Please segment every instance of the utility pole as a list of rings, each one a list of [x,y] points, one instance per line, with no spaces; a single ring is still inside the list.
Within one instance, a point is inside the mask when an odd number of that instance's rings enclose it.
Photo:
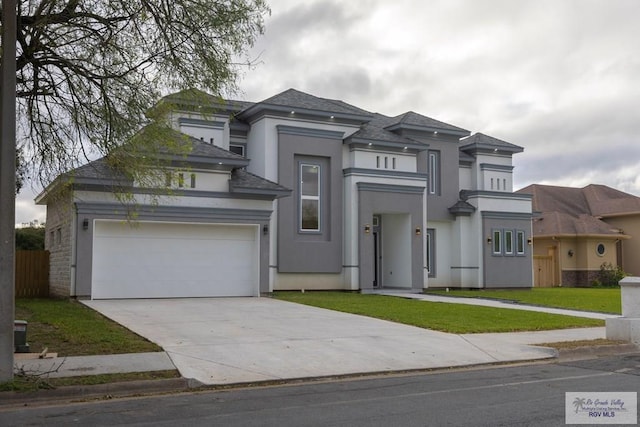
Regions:
[[[2,0],[2,19],[1,46],[2,54],[0,68],[0,382],[13,380],[14,348],[14,343],[15,277],[15,194],[16,164],[15,160],[16,152],[16,33],[17,29],[16,16],[16,0]]]

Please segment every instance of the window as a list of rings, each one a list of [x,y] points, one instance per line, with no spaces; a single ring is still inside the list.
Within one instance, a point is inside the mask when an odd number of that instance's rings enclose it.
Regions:
[[[500,230],[494,230],[492,234],[493,234],[492,238],[493,252],[494,255],[501,255],[502,253],[502,234]]]
[[[428,176],[429,182],[428,184],[429,194],[438,195],[440,194],[440,153],[436,151],[430,151],[428,154]]]
[[[178,187],[182,188],[183,186],[184,188],[184,175],[183,173],[179,173],[178,176]]]
[[[165,185],[166,187],[170,187],[172,184],[172,173],[170,172],[166,172],[165,177]]]
[[[525,253],[525,232],[520,230],[519,229],[516,233],[516,251],[517,255],[524,255]]]
[[[506,191],[507,191],[507,188],[506,179],[503,179],[503,190]]]
[[[504,253],[507,255],[513,255],[513,231],[511,230],[505,230],[504,233]]]
[[[429,277],[436,277],[435,247],[435,229],[427,228],[426,231],[426,265]]]
[[[242,145],[235,145],[231,144],[229,150],[230,151],[233,153],[243,156],[245,156],[245,147]]]
[[[312,164],[300,163],[300,221],[299,225],[301,231],[320,231],[320,179],[320,166],[317,164]]]
[[[494,188],[494,178],[491,178],[491,190],[495,189]]]
[[[396,159],[394,156],[392,159],[392,169],[396,169]]]
[[[196,174],[194,173],[193,172],[190,176],[190,188],[196,188]]]
[[[389,157],[385,156],[384,161],[384,168],[387,169],[388,169],[388,158]]]
[[[376,167],[379,168],[380,168],[380,156],[376,156]]]
[[[598,256],[602,256],[605,254],[606,250],[606,248],[604,244],[603,243],[599,243],[596,247],[596,252]]]

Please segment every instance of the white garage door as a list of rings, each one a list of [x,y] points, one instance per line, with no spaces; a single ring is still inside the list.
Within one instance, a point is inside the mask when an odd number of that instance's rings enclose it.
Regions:
[[[119,298],[211,297],[216,296],[253,296],[259,294],[259,251],[257,237],[258,226],[160,223],[156,222],[138,222],[131,224],[121,221],[96,220],[94,228],[92,279],[92,299]]]

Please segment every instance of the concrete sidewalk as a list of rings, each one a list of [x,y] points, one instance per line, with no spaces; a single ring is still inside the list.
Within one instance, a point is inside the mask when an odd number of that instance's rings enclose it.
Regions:
[[[516,302],[510,302],[498,300],[451,296],[446,296],[427,294],[418,294],[400,290],[380,290],[373,292],[374,294],[392,296],[432,302],[473,305],[489,307],[541,312],[548,313],[604,320],[608,318],[620,317],[619,315],[593,312],[535,306],[523,304]]]
[[[82,301],[87,305],[161,346],[166,352],[120,355],[71,357],[52,359],[16,360],[16,367],[32,373],[56,371],[47,375],[54,377],[178,369],[183,377],[214,385],[396,371],[440,368],[546,359],[555,357],[558,353],[553,349],[535,346],[542,343],[605,338],[605,327],[531,332],[475,334],[451,334],[414,327],[376,319],[291,303],[269,298],[202,298],[195,299],[121,300]],[[500,303],[493,301],[491,306],[525,309],[549,312],[544,308]],[[425,299],[434,296],[392,293],[394,296]],[[442,302],[464,303],[458,298],[436,297]],[[484,300],[470,299],[466,303],[486,304]],[[587,317],[593,313],[583,313]]]

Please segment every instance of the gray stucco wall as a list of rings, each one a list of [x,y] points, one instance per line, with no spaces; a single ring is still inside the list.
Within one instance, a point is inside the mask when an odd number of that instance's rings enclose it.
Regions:
[[[526,243],[531,237],[531,214],[496,212],[482,212],[483,230],[483,236],[492,236],[493,230],[511,230],[515,231],[520,230],[525,232],[524,255],[516,255],[514,249],[514,255],[494,255],[492,245],[483,241],[484,277],[485,288],[529,288],[533,286],[533,274],[532,265],[533,247]]]
[[[259,291],[263,294],[269,293],[269,232],[265,235],[262,231],[263,227],[268,226],[272,211],[260,210],[222,209],[211,208],[142,206],[138,208],[136,218],[131,225],[135,227],[135,221],[158,221],[207,224],[207,223],[224,224],[258,224],[260,228],[260,242]],[[91,297],[92,264],[93,224],[96,219],[108,219],[127,220],[127,211],[124,205],[104,203],[76,203],[77,212],[76,231],[77,236],[76,273],[76,297]],[[82,224],[86,218],[89,227],[85,230]]]
[[[278,184],[293,189],[292,196],[278,200],[278,271],[282,273],[338,273],[342,272],[343,230],[342,133],[285,126],[278,126]],[[319,233],[300,232],[298,218],[300,194],[298,178],[299,161],[314,161],[321,163],[321,210],[320,215],[321,229]]]
[[[373,224],[373,214],[409,214],[411,225],[410,231],[411,235],[410,239],[411,251],[411,281],[410,286],[413,291],[422,291],[424,286],[423,273],[423,239],[426,233],[423,223],[424,187],[410,187],[378,184],[358,183],[359,210],[358,214],[359,222],[358,228],[359,244],[359,281],[360,289],[364,291],[373,290],[374,272],[374,251],[373,234],[364,232],[364,224]],[[422,232],[419,237],[413,231],[419,226]]]
[[[429,221],[434,221],[453,220],[453,217],[449,214],[448,208],[454,205],[459,199],[459,141],[458,137],[440,134],[429,138],[413,136],[411,136],[429,145],[428,150],[419,153],[418,158],[418,172],[424,173],[428,173],[428,151],[434,151],[439,152],[440,160],[440,194],[436,195],[427,193],[427,217]]]

